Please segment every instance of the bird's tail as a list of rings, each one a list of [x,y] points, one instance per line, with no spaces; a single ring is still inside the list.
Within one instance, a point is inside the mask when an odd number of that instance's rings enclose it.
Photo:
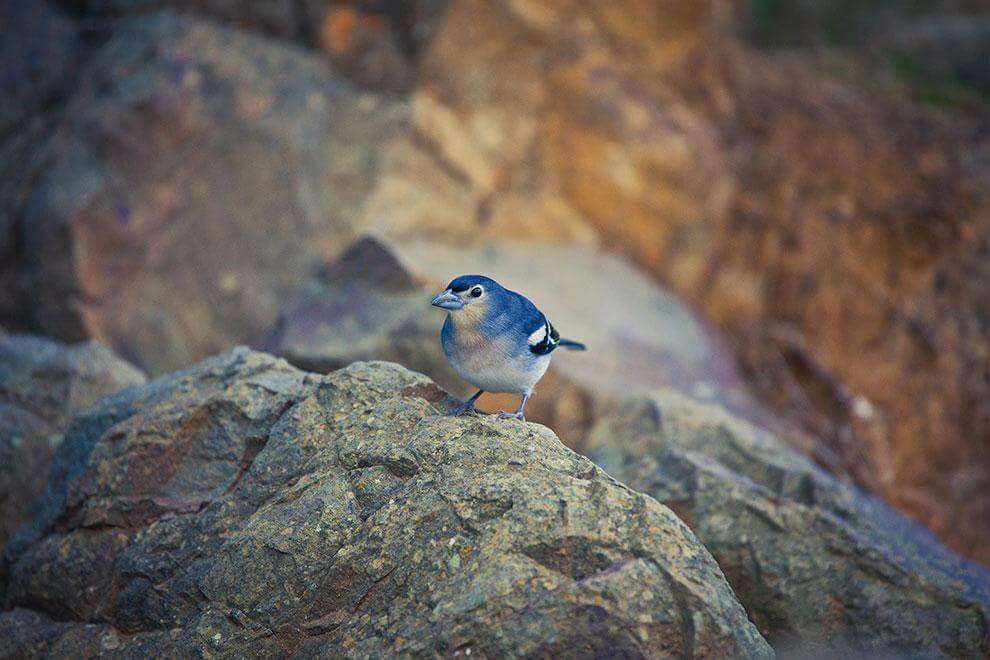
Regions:
[[[584,351],[587,349],[586,348],[585,344],[578,342],[566,339],[560,339],[557,347],[564,348],[571,350]]]

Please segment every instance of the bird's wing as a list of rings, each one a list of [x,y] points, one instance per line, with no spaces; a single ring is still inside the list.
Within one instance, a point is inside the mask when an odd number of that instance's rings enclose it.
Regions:
[[[539,313],[539,322],[535,326],[528,334],[527,340],[531,352],[540,355],[548,354],[556,348],[560,340],[559,334],[547,318],[541,313]]]
[[[544,355],[553,351],[560,341],[560,335],[543,313],[526,297],[514,292],[506,291],[514,299],[510,306],[515,317],[514,324],[524,332],[530,351],[538,355]]]

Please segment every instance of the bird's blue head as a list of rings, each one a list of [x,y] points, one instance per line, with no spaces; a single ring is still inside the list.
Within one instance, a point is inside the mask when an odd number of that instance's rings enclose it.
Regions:
[[[469,310],[480,315],[487,307],[488,301],[502,294],[504,290],[495,280],[479,275],[463,275],[456,278],[449,283],[446,289],[432,300],[431,304],[450,311]]]

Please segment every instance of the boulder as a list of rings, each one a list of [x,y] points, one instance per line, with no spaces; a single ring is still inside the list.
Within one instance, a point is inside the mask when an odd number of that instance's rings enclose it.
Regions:
[[[47,339],[25,335],[10,335],[0,332],[0,548],[21,523],[33,517],[36,502],[44,487],[44,479],[53,453],[74,416],[83,412],[101,398],[123,388],[145,383],[144,374],[102,346],[92,343],[69,347]]]
[[[612,475],[674,509],[713,554],[753,621],[775,649],[826,657],[835,652],[867,657],[887,654],[909,657],[985,657],[990,650],[990,573],[943,548],[929,531],[854,488],[836,480],[786,446],[777,437],[730,414],[718,406],[696,402],[676,392],[663,391],[627,405],[619,414],[601,422],[591,433],[590,456]]]
[[[75,22],[45,0],[11,0],[0,4],[0,61],[4,65],[0,74],[0,321],[9,329],[30,330],[32,296],[27,260],[23,247],[23,229],[15,219],[22,213],[29,183],[39,176],[38,159],[35,152],[50,132],[58,106],[65,96],[85,54]]]
[[[52,138],[36,148],[45,155],[20,212],[33,290],[34,321],[45,334],[68,340],[93,337],[155,374],[185,365],[238,342],[258,342],[273,322],[280,302],[300,283],[312,259],[336,254],[376,175],[379,152],[391,133],[403,126],[404,104],[356,89],[314,54],[198,19],[162,12],[120,20],[81,72]]]
[[[433,27],[447,5],[447,0],[302,0],[295,2],[273,2],[269,0],[88,0],[85,11],[90,18],[98,20],[136,14],[166,7],[193,13],[242,28],[249,29],[315,49],[325,54],[342,74],[364,86],[378,90],[406,91],[414,81],[418,56],[431,35]]]
[[[7,0],[0,8],[0,60],[3,64],[3,73],[0,77],[0,136],[5,137],[14,132],[35,113],[53,103],[65,93],[65,83],[78,67],[82,46],[76,23],[46,0]]]
[[[325,372],[343,367],[356,360],[391,360],[426,374],[447,390],[464,399],[475,391],[454,373],[439,347],[439,331],[445,314],[428,303],[455,276],[473,271],[491,276],[510,289],[524,293],[544,311],[563,335],[587,343],[588,352],[557,351],[547,374],[527,408],[528,418],[548,425],[578,451],[592,422],[622,401],[664,386],[722,403],[738,413],[771,422],[748,394],[730,355],[717,336],[681,302],[621,258],[591,248],[503,243],[481,249],[364,237],[286,305],[265,347],[303,369]],[[481,410],[514,410],[519,401],[516,395],[484,395],[479,403]]]
[[[267,2],[263,0],[83,0],[82,12],[90,19],[112,19],[161,10],[167,8],[186,13],[210,18],[218,22],[254,30],[273,36],[302,43],[305,39],[305,31],[317,14],[322,12],[331,2],[320,0],[305,0],[301,2]]]
[[[360,84],[371,88],[406,92],[414,85],[417,75],[419,59],[448,4],[449,0],[317,0],[306,0],[302,5],[309,18],[303,23],[306,41],[326,54],[342,73]]]
[[[362,216],[362,227],[403,241],[411,237],[468,246],[503,240],[564,241],[619,249],[723,329],[741,358],[750,382],[765,402],[827,443],[856,478],[932,529],[959,551],[990,561],[990,433],[990,383],[986,303],[990,208],[989,132],[979,119],[931,113],[829,79],[797,59],[757,52],[737,39],[733,10],[745,4],[716,1],[685,3],[630,0],[602,3],[459,0],[445,14],[426,53],[412,99],[410,133],[389,146],[382,175]]]
[[[48,140],[55,122],[54,112],[38,114],[26,120],[17,132],[0,142],[0,321],[8,331],[30,332],[34,329],[33,307],[36,297],[31,278],[29,257],[26,253],[24,227],[21,221],[32,184],[42,173],[42,160],[37,147]]]
[[[390,363],[358,363],[325,377],[303,373],[270,356],[238,348],[187,370],[111,397],[76,421],[59,450],[46,491],[46,510],[6,550],[9,574],[0,629],[8,654],[78,654],[112,650],[117,654],[334,657],[474,655],[481,657],[568,655],[770,657],[770,649],[752,626],[711,556],[670,510],[614,481],[539,425],[488,418],[451,418],[439,414],[446,395],[427,378]]]

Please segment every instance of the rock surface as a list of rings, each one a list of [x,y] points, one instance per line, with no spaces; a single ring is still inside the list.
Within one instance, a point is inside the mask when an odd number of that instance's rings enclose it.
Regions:
[[[244,28],[250,29],[316,49],[324,53],[343,74],[362,85],[378,90],[407,90],[414,80],[418,55],[431,35],[433,27],[447,5],[447,0],[301,0],[293,2],[273,2],[269,0],[89,0],[86,14],[95,19],[104,19],[135,14],[165,7],[192,12]]]
[[[76,23],[46,0],[10,0],[0,5],[0,60],[3,64],[3,72],[0,76],[0,136],[4,137],[13,132],[39,110],[52,103],[63,93],[65,80],[73,74],[78,64],[81,44]]]
[[[21,523],[33,517],[36,502],[44,487],[51,456],[72,419],[103,397],[126,387],[145,383],[142,373],[101,346],[93,343],[70,347],[45,339],[24,335],[9,335],[0,331],[0,548]]]
[[[17,219],[23,212],[27,188],[38,173],[33,152],[49,133],[53,119],[85,54],[75,22],[44,0],[11,0],[0,4],[0,107],[0,321],[10,330],[30,330],[31,290],[27,260],[23,247],[23,229]]]
[[[238,342],[258,342],[275,319],[278,305],[301,280],[316,254],[325,258],[339,250],[374,178],[381,144],[403,125],[404,104],[356,89],[327,65],[299,50],[208,22],[165,12],[122,20],[84,68],[53,137],[39,147],[43,162],[19,219],[24,228],[34,290],[34,320],[45,333],[69,340],[92,336],[154,373],[186,365]]]
[[[745,3],[624,1],[601,3],[462,0],[452,4],[426,52],[413,98],[409,134],[391,146],[382,176],[365,211],[363,227],[396,237],[468,244],[504,239],[577,242],[621,249],[728,333],[760,395],[782,413],[827,441],[857,478],[939,533],[957,550],[990,562],[990,362],[986,291],[990,291],[990,160],[986,124],[966,118],[924,113],[823,78],[800,63],[755,52],[734,37],[733,9]]]
[[[550,370],[527,407],[527,418],[551,426],[571,447],[579,450],[591,424],[622,401],[664,386],[720,402],[739,413],[765,417],[747,392],[726,347],[679,301],[620,258],[589,248],[504,243],[481,249],[409,242],[399,243],[368,237],[358,242],[323,272],[321,277],[285,307],[265,348],[304,369],[325,372],[345,366],[356,360],[390,360],[424,373],[462,399],[475,391],[456,376],[439,347],[439,329],[445,316],[428,301],[454,277],[467,272],[481,272],[530,297],[564,335],[585,342],[591,349],[583,353],[556,351]],[[513,410],[518,404],[518,395],[484,395],[479,404],[482,410]]]
[[[3,655],[112,653],[276,657],[474,654],[481,657],[579,655],[770,657],[771,651],[748,620],[710,555],[671,511],[615,482],[541,426],[486,418],[451,418],[437,415],[445,395],[428,379],[390,363],[359,363],[325,377],[299,372],[283,361],[239,348],[181,372],[109,398],[74,424],[54,461],[43,512],[5,550],[9,569],[0,633]]]
[[[72,21],[42,2],[6,2],[4,47],[6,104],[17,128],[0,143],[0,322],[73,340],[94,336],[156,373],[184,365],[238,341],[257,343],[312,261],[338,254],[354,223],[395,237],[475,246],[490,241],[558,241],[622,251],[728,334],[756,394],[827,445],[855,478],[933,529],[959,551],[990,562],[990,321],[990,146],[984,111],[969,117],[923,111],[830,79],[793,56],[757,52],[739,39],[738,10],[768,3],[538,0],[411,0],[400,2],[332,0],[90,0],[58,4],[80,12],[97,57],[87,65]],[[936,78],[955,70],[985,90],[986,19],[940,13],[939,21],[878,35],[882,52],[920,60]],[[832,2],[775,7],[819,17],[889,15],[889,9]],[[410,126],[402,98],[363,93],[343,79],[378,89],[410,91]],[[945,61],[916,54],[932,50],[951,56]],[[187,12],[178,19],[161,6]]]
[[[669,390],[628,405],[621,413],[600,423],[592,433],[590,456],[613,476],[676,510],[711,551],[756,625],[776,649],[818,650],[823,653],[845,650],[870,657],[884,653],[914,657],[985,657],[990,651],[990,574],[947,551],[927,531],[882,504],[833,479],[765,431],[736,418],[716,406],[704,405]]]

